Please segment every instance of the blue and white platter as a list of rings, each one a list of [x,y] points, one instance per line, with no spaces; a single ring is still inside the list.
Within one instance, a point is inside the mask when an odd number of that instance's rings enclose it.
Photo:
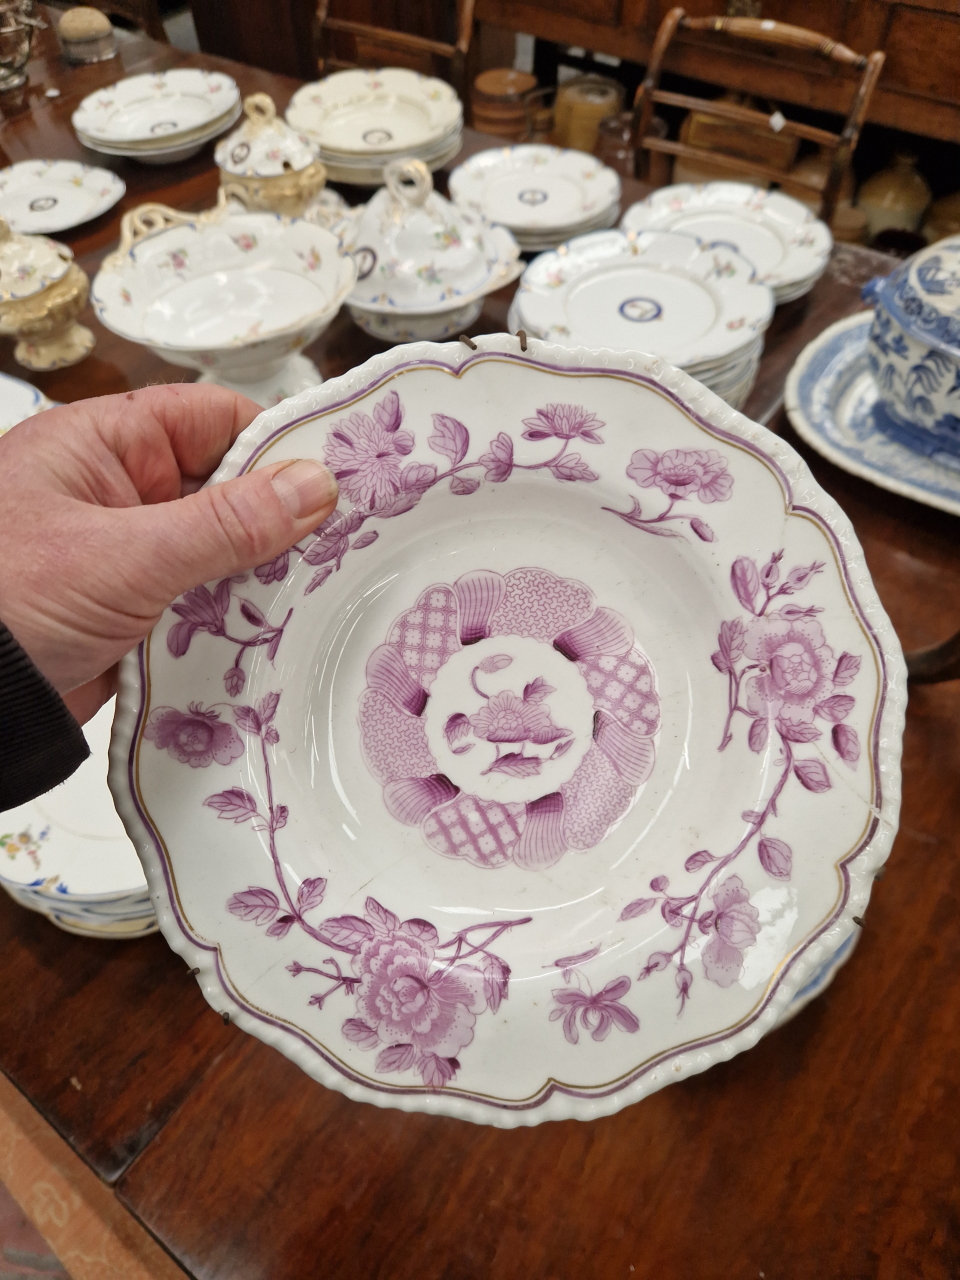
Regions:
[[[953,514],[960,515],[960,459],[940,452],[928,457],[899,442],[879,400],[879,392],[868,363],[867,343],[873,319],[873,310],[855,314],[830,326],[803,350],[786,380],[785,409],[796,432],[813,448],[836,465],[883,488]]]

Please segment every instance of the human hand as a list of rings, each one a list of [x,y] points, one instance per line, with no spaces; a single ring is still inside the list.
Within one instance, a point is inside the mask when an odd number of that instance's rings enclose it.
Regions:
[[[273,464],[218,485],[201,489],[235,439],[261,410],[254,402],[212,384],[182,384],[154,387],[58,407],[31,418],[0,439],[0,618],[83,724],[116,691],[116,662],[149,633],[173,598],[200,583],[233,575],[274,558],[327,518],[337,502],[336,479],[318,462],[306,460]]]

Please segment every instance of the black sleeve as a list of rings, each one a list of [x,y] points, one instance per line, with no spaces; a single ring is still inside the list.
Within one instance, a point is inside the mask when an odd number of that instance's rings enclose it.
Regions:
[[[90,753],[81,728],[54,688],[36,667],[5,626],[0,621],[0,812],[18,806],[58,785],[77,769]]]

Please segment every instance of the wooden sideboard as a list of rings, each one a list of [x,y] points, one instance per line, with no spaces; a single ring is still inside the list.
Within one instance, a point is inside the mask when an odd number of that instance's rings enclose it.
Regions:
[[[960,0],[766,0],[762,0],[762,17],[812,28],[865,54],[877,48],[886,52],[886,63],[867,117],[873,122],[953,142],[960,140]],[[515,31],[645,64],[659,23],[675,0],[477,0],[477,19]],[[676,73],[816,109],[846,113],[854,81],[832,64],[785,50],[748,52],[740,41],[725,53],[714,36],[707,45],[702,37],[686,33],[672,45],[665,67]],[[679,0],[692,17],[726,12],[722,0]]]

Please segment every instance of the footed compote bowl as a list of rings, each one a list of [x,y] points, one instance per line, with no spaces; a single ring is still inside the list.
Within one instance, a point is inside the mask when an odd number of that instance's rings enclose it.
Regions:
[[[147,346],[169,363],[201,370],[201,380],[235,388],[264,406],[322,381],[318,369],[299,353],[330,324],[356,280],[355,261],[343,252],[336,235],[311,223],[266,212],[244,212],[222,193],[217,207],[199,214],[182,213],[157,204],[143,205],[123,217],[120,247],[106,259],[92,286],[92,301],[100,321],[117,334]]]

